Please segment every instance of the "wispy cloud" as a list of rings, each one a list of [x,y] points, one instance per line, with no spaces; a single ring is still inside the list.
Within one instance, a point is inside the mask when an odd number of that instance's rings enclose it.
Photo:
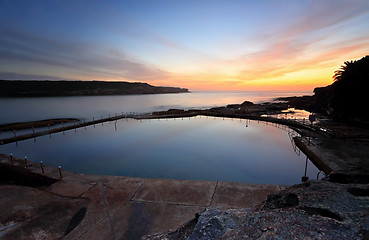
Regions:
[[[46,66],[52,66],[55,68],[59,68],[59,72],[67,76],[75,73],[93,78],[103,78],[107,79],[112,78],[116,79],[137,80],[151,80],[160,79],[168,77],[168,72],[152,67],[131,59],[119,50],[115,50],[115,54],[111,54],[112,49],[108,50],[103,46],[97,44],[59,41],[55,39],[48,39],[33,34],[7,29],[1,31],[0,44],[0,62],[7,63],[11,61],[16,64],[21,68],[23,63],[36,63]],[[7,71],[7,69],[0,69],[3,71]]]
[[[63,78],[90,80],[119,80],[142,81],[165,85],[179,85],[185,87],[207,89],[222,88],[247,89],[247,85],[257,85],[280,84],[282,80],[287,84],[294,85],[299,77],[304,74],[314,76],[315,80],[330,79],[332,67],[338,67],[346,60],[361,57],[369,53],[369,2],[360,0],[260,1],[204,1],[200,4],[189,2],[178,4],[171,1],[141,3],[136,1],[107,4],[95,0],[85,8],[86,2],[53,4],[35,0],[39,4],[34,8],[32,3],[26,3],[20,7],[11,1],[7,2],[8,8],[0,18],[0,72],[52,76]],[[36,14],[32,9],[37,9],[40,14]]]
[[[362,36],[346,36],[346,39],[337,38],[338,31],[343,31],[340,26],[344,27],[344,23],[369,13],[368,2],[362,1],[353,3],[345,1],[341,2],[328,3],[325,1],[319,1],[308,7],[304,13],[295,19],[291,19],[291,24],[287,24],[279,31],[272,34],[264,33],[254,38],[256,40],[264,43],[262,48],[258,51],[245,54],[242,59],[245,66],[243,71],[241,71],[240,77],[245,80],[255,80],[256,77],[261,79],[273,77],[280,77],[292,72],[308,68],[315,68],[324,66],[343,57],[346,58],[364,49],[369,42],[369,33],[365,34],[366,42]],[[361,53],[365,56],[365,51]]]
[[[54,76],[42,75],[25,74],[9,72],[0,72],[0,80],[72,80],[70,79],[62,78]]]

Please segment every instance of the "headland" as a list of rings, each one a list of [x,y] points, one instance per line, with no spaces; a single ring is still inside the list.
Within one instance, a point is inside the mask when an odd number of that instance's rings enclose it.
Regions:
[[[183,93],[188,91],[188,89],[175,87],[165,87],[153,86],[146,83],[137,82],[133,83],[129,82],[118,82],[96,81],[32,81],[10,80],[0,80],[0,97],[39,97],[84,96],[118,95],[147,94]]]

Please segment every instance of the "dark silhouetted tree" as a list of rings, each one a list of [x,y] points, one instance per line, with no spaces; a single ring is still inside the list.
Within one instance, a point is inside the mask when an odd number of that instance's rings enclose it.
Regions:
[[[333,77],[335,82],[333,84],[333,95],[329,104],[333,111],[333,115],[337,118],[345,119],[358,118],[369,119],[368,102],[369,104],[369,55],[359,60],[353,61],[347,61],[342,65],[340,69],[336,71]]]

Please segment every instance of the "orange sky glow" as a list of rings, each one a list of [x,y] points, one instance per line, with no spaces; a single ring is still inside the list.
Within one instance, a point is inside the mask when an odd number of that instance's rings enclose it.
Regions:
[[[86,7],[87,2],[62,2],[55,4],[39,0],[18,2],[6,1],[0,3],[0,79],[100,80],[113,81],[145,82],[158,86],[174,86],[187,88],[191,91],[247,91],[256,90],[291,91],[296,90],[311,91],[315,88],[331,84],[333,74],[345,61],[359,59],[369,54],[369,2],[360,0],[348,1],[323,0],[315,1],[242,1],[238,0],[224,1],[145,1],[145,5],[138,1],[125,1],[106,4],[100,1],[88,1],[89,8]]]

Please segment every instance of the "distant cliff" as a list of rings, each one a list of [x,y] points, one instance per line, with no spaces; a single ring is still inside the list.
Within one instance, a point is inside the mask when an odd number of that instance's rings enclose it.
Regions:
[[[188,92],[188,89],[175,87],[159,87],[150,85],[146,83],[113,82],[97,81],[24,81],[18,80],[16,81],[0,80],[0,97],[41,97],[64,96],[86,96],[109,95],[119,95],[142,94],[153,94],[176,93]]]

